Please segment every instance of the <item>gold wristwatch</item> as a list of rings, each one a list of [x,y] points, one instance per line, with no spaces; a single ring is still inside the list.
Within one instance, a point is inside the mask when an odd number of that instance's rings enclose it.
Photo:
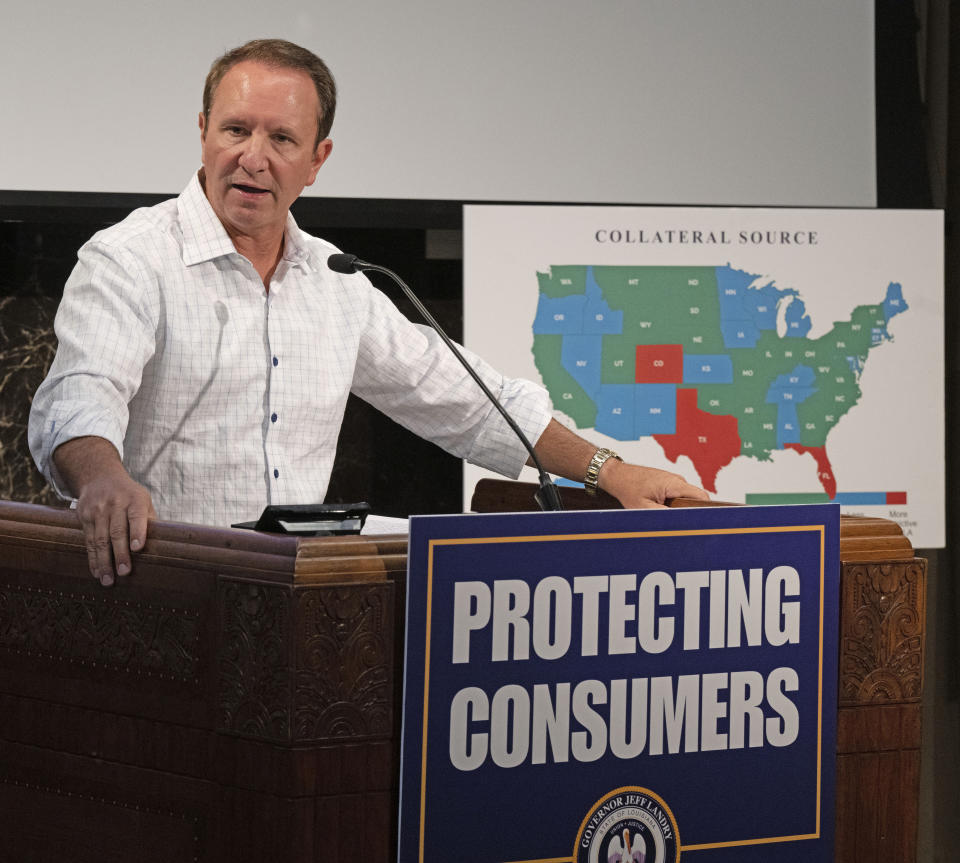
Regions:
[[[607,448],[598,448],[594,454],[587,468],[584,483],[585,490],[590,494],[595,495],[598,490],[598,478],[600,470],[609,458],[613,458],[622,462],[622,458],[615,452]]]

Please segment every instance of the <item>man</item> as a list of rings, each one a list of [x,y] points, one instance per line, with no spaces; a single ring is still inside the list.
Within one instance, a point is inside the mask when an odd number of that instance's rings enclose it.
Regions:
[[[257,40],[225,54],[210,67],[200,118],[202,167],[179,198],[141,211],[97,235],[81,249],[57,316],[58,354],[33,403],[29,432],[31,449],[41,470],[63,497],[75,496],[93,573],[104,585],[131,571],[131,554],[144,546],[149,518],[224,524],[255,516],[266,503],[309,503],[324,499],[347,395],[351,390],[407,427],[466,459],[516,477],[527,455],[496,411],[430,330],[410,323],[362,275],[340,276],[327,269],[326,258],[337,249],[299,231],[288,209],[330,155],[336,87],[324,63],[307,50],[281,40]],[[477,357],[470,357],[489,387],[498,394],[532,441],[547,471],[581,480],[588,474],[627,507],[658,506],[668,497],[707,495],[675,474],[623,463],[551,420],[546,392],[528,381],[504,379]]]

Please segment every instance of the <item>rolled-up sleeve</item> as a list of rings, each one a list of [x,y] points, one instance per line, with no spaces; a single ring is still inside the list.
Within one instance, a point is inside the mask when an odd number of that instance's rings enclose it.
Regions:
[[[133,254],[92,240],[80,250],[78,262],[66,284],[55,322],[58,347],[54,362],[34,398],[29,419],[28,436],[31,452],[40,470],[62,498],[70,496],[52,458],[56,448],[70,439],[93,435],[109,440],[123,456],[123,442],[128,419],[128,403],[139,387],[144,366],[154,353],[156,328],[143,294],[150,281]]]
[[[460,458],[516,479],[529,454],[509,425],[431,327],[409,322],[385,296],[371,287],[368,321],[360,346],[352,390],[412,432],[429,439]],[[551,418],[549,397],[543,388],[529,380],[506,378],[477,355],[462,347],[465,358],[532,443],[536,442]]]

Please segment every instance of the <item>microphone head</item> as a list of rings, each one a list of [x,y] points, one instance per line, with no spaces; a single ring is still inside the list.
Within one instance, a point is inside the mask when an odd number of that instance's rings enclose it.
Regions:
[[[358,266],[359,260],[355,255],[343,253],[329,255],[327,262],[328,267],[335,272],[343,274],[352,274],[357,272],[361,268]]]

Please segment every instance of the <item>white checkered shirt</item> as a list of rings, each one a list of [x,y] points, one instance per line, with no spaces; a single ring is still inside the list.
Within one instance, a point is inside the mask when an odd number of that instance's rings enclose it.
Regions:
[[[351,390],[410,430],[479,465],[515,477],[528,456],[510,429],[431,329],[410,323],[363,275],[342,276],[327,269],[326,260],[336,247],[302,232],[289,215],[283,256],[267,291],[251,263],[237,252],[195,177],[179,198],[136,211],[122,222],[95,235],[79,252],[79,261],[67,283],[55,324],[59,345],[56,358],[33,403],[29,430],[30,446],[39,467],[61,495],[66,488],[50,456],[58,445],[78,436],[96,435],[114,443],[131,475],[148,489],[162,519],[220,525],[256,518],[267,503],[320,503],[326,492],[347,397]],[[550,417],[547,393],[529,381],[505,379],[474,355],[466,353],[487,385],[499,396],[531,441],[539,437]]]

